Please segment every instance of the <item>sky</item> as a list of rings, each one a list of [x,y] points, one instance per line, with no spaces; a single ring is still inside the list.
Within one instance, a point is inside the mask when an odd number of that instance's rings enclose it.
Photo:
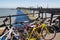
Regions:
[[[60,8],[60,0],[0,0],[0,8],[10,8],[23,7],[41,7],[48,8],[46,7],[51,8]]]

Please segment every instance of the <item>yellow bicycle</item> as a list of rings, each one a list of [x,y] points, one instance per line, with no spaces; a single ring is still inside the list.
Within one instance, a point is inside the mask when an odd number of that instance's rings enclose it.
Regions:
[[[55,28],[50,26],[51,27],[47,27],[45,23],[43,23],[40,25],[39,23],[38,27],[33,27],[32,29],[28,34],[26,40],[40,40],[41,36],[44,40],[49,40],[54,39],[56,35],[56,31]]]

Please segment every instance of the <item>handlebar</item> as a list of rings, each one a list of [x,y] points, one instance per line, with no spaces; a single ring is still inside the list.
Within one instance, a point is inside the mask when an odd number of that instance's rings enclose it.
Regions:
[[[4,22],[8,21],[8,17],[7,17],[2,21]]]
[[[6,25],[5,21],[6,22],[10,19],[7,17],[3,20],[3,24],[1,25],[0,26],[1,27],[6,26]]]

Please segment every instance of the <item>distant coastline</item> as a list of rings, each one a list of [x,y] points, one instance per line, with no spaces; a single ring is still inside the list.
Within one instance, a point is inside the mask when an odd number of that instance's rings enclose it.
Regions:
[[[0,9],[4,9],[7,10],[5,9],[12,10],[16,10],[16,8],[0,8]]]

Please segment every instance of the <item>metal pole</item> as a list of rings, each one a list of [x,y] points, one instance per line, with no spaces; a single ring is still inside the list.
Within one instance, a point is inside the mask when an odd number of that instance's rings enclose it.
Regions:
[[[50,26],[52,21],[53,16],[53,12],[51,15]]]
[[[11,16],[9,14],[10,22],[10,29],[11,27]]]
[[[43,18],[43,12],[42,14],[42,20]]]
[[[39,9],[38,17],[40,18],[40,11]]]

